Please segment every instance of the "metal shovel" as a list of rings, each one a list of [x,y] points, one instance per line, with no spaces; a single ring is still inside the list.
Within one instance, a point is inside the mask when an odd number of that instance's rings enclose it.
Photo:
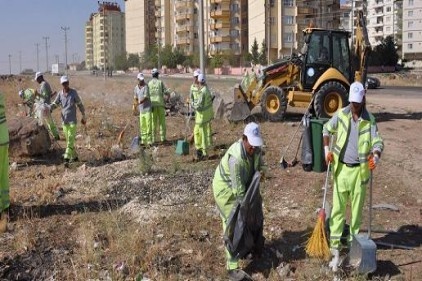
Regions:
[[[369,222],[367,235],[361,234],[354,235],[353,238],[349,255],[350,264],[355,268],[357,272],[364,275],[375,272],[377,266],[376,257],[376,253],[377,247],[374,241],[370,239],[371,233],[372,209],[372,190],[373,174],[371,170],[370,181],[369,204]]]

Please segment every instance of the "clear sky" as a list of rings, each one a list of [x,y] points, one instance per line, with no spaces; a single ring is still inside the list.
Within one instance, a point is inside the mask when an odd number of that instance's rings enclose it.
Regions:
[[[37,49],[36,45],[38,42],[39,56],[39,71],[46,71],[47,66],[45,40],[43,37],[49,37],[47,46],[49,70],[51,72],[51,64],[56,62],[57,55],[60,62],[65,62],[65,32],[60,27],[68,28],[67,33],[68,42],[67,45],[67,59],[68,63],[79,62],[85,60],[84,48],[84,27],[85,23],[89,18],[90,14],[98,11],[98,0],[0,0],[1,7],[0,12],[0,74],[9,74],[11,64],[11,74],[17,74],[21,69],[31,68],[37,72]],[[124,0],[108,1],[109,2],[116,2],[120,7],[124,12]],[[10,59],[11,63],[9,65],[9,55],[11,55]]]

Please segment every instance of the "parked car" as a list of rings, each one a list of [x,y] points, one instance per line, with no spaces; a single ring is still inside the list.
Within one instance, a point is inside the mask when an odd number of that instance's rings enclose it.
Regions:
[[[366,87],[366,88],[370,89],[374,89],[379,88],[381,84],[379,79],[375,77],[367,76]]]

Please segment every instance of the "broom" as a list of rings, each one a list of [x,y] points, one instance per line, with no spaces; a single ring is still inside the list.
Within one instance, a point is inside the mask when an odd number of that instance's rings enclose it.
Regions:
[[[325,207],[326,198],[328,187],[328,182],[330,167],[330,163],[328,163],[324,189],[323,204],[320,210],[319,209],[317,222],[315,227],[310,238],[308,239],[307,244],[305,248],[306,253],[311,257],[312,257],[328,261],[330,257],[330,251],[326,235],[325,228],[325,222],[326,218]]]

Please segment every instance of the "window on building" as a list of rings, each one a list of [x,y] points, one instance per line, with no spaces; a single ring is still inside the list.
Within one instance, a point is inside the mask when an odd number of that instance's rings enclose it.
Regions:
[[[198,37],[198,33],[196,31],[194,34],[194,38],[197,39]]]
[[[387,26],[389,27],[386,27],[386,32],[390,32],[391,31],[391,27]]]
[[[409,21],[408,24],[408,26],[409,28],[413,27],[413,21]]]
[[[235,37],[239,36],[239,30],[231,30],[230,33],[230,35]]]
[[[234,24],[239,24],[240,20],[239,21],[239,17],[234,17],[231,19],[231,23]]]
[[[293,41],[293,34],[291,33],[286,33],[283,35],[283,39],[284,43],[292,43]]]
[[[275,17],[270,17],[270,24],[273,25],[275,24]]]
[[[413,2],[415,2],[413,0],[409,0],[408,2],[409,6],[413,6]]]
[[[284,16],[283,19],[283,24],[285,24],[292,25],[293,23],[293,16]]]
[[[238,12],[239,10],[239,4],[231,4],[231,11],[234,12]]]
[[[409,50],[412,50],[413,48],[413,43],[412,45],[411,43],[407,45]]]
[[[391,12],[391,6],[387,6],[389,7],[386,7],[386,12]]]
[[[408,11],[408,16],[411,17],[413,16],[413,11]]]
[[[391,16],[386,16],[386,22],[390,22],[391,20]]]
[[[283,4],[284,6],[293,7],[293,2],[295,1],[291,0],[283,0]]]
[[[412,39],[413,38],[413,34],[414,33],[410,32],[408,34],[408,39]]]

